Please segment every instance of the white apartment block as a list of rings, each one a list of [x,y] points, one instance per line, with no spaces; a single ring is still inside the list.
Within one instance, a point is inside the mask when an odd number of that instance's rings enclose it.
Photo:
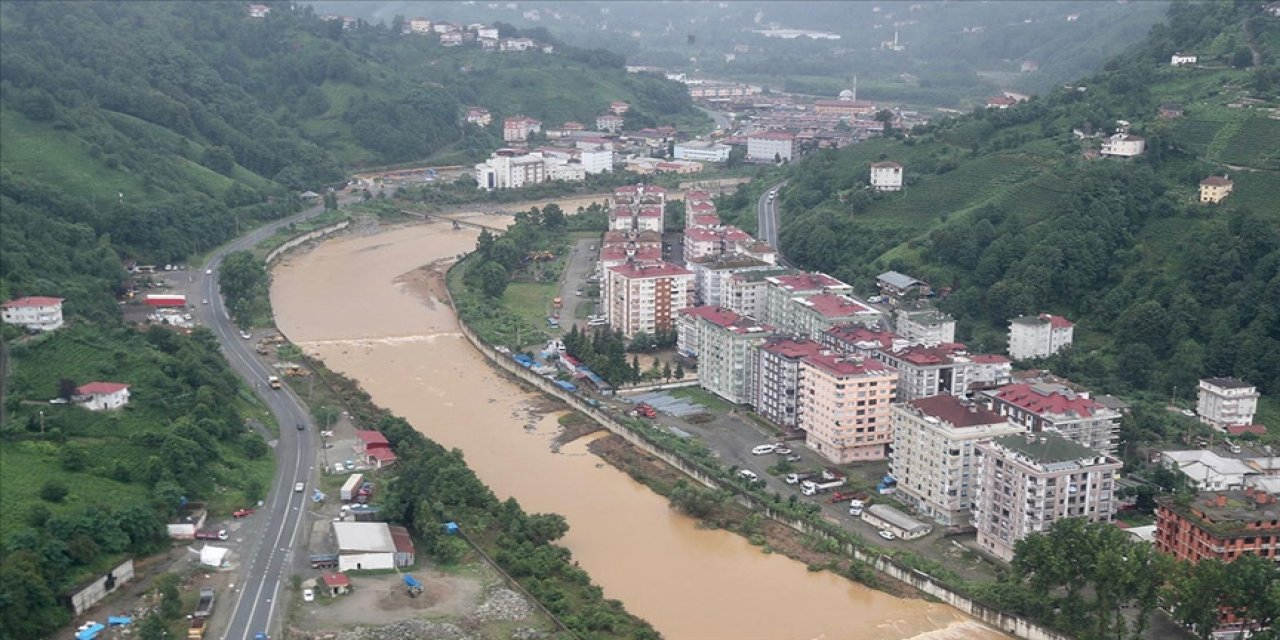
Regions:
[[[474,172],[478,188],[486,190],[517,188],[544,182],[549,179],[546,159],[539,153],[529,153],[514,149],[498,149],[486,162],[475,165]]]
[[[852,296],[854,290],[851,286],[823,273],[813,272],[811,273],[795,273],[766,279],[766,300],[763,321],[784,331],[784,325],[787,321],[786,315],[790,313],[790,301],[795,298],[823,294]]]
[[[871,164],[870,172],[870,184],[876,191],[901,191],[903,186],[903,166],[895,162],[888,161]]]
[[[955,319],[949,315],[926,305],[909,303],[896,309],[894,313],[895,321],[895,332],[900,336],[912,342],[929,346],[955,342]]]
[[[806,445],[836,464],[885,459],[892,436],[890,421],[891,405],[895,398],[897,374],[879,362],[832,353],[806,357],[801,363],[798,426],[806,432]]]
[[[28,296],[4,302],[0,309],[0,320],[7,324],[21,325],[30,331],[53,331],[63,326],[62,298],[41,296]]]
[[[1116,453],[1121,414],[1091,399],[1088,393],[1075,391],[1062,384],[1043,382],[1025,382],[1005,385],[982,393],[982,399],[991,410],[1036,433],[1052,431],[1090,449],[1108,454]]]
[[[577,145],[578,149],[578,158],[587,175],[595,175],[614,171],[613,163],[614,157],[611,145],[596,144],[579,142]]]
[[[765,318],[769,285],[768,279],[783,276],[794,275],[796,270],[776,266],[770,270],[738,273],[731,276],[725,286],[721,300],[722,305],[742,315],[760,319]]]
[[[977,472],[976,491],[973,502],[973,524],[977,529],[977,543],[987,552],[1006,561],[1012,561],[1015,543],[1030,533],[1044,532],[1058,519],[1081,517],[1093,522],[1110,522],[1115,511],[1114,476],[1122,467],[1120,460],[1091,450],[1054,433],[1009,435],[976,444]]]
[[[755,396],[752,404],[756,413],[787,429],[798,428],[801,362],[807,357],[819,355],[825,350],[822,344],[811,340],[787,338],[769,338],[757,350]]]
[[[687,317],[694,326],[689,330],[697,336],[697,373],[700,386],[733,404],[750,404],[754,399],[756,350],[772,333],[769,328],[726,309],[715,307],[694,307],[681,310],[681,330],[688,326]],[[686,346],[694,342],[692,338],[686,341]]]
[[[597,130],[613,133],[617,133],[622,130],[625,119],[621,116],[613,114],[605,114],[597,117],[596,126]]]
[[[1197,411],[1200,421],[1221,431],[1232,425],[1252,425],[1260,394],[1254,386],[1232,377],[1203,379],[1199,381]]]
[[[628,339],[639,333],[653,334],[659,331],[675,330],[676,312],[689,306],[693,290],[693,273],[664,261],[630,263],[611,267],[606,270],[605,302],[606,318],[611,327],[622,332]]]
[[[898,482],[897,499],[910,505],[918,512],[946,526],[963,526],[970,522],[973,497],[976,491],[977,477],[975,446],[977,442],[1007,435],[1023,433],[1025,428],[1011,423],[1002,417],[973,403],[951,396],[941,395],[894,405],[892,418],[893,440],[889,472]]]
[[[727,162],[731,150],[730,146],[713,142],[695,141],[675,143],[673,151],[674,159],[681,160],[720,163]]]
[[[695,291],[693,303],[697,305],[724,306],[724,294],[732,277],[740,273],[773,270],[774,266],[755,258],[741,254],[735,254],[724,256],[707,256],[686,260],[686,267],[694,273]]]
[[[1071,345],[1073,340],[1074,324],[1064,317],[1043,313],[1036,316],[1024,316],[1011,320],[1008,337],[1008,352],[1011,358],[1018,360],[1047,357]]]
[[[683,235],[683,255],[686,262],[705,257],[729,256],[747,253],[757,242],[751,235],[734,226],[720,226],[708,228],[700,227],[686,228]]]
[[[766,162],[789,161],[793,160],[795,137],[792,133],[773,131],[752,133],[748,136],[747,153],[747,160],[757,162]]]

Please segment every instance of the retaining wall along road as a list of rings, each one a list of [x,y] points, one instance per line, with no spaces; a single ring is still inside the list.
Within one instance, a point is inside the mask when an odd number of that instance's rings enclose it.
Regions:
[[[284,253],[309,241],[322,238],[344,229],[350,225],[350,220],[344,220],[337,223],[296,236],[287,240],[266,255],[264,262],[268,265]]]

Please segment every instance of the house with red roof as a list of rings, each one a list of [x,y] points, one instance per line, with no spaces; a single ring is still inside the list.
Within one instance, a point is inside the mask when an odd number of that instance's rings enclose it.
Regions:
[[[1052,431],[1095,451],[1111,454],[1116,452],[1121,414],[1092,399],[1088,392],[1078,391],[1061,384],[1044,382],[1007,384],[981,393],[980,398],[988,408],[1034,432]]]
[[[7,324],[21,325],[29,331],[53,331],[63,326],[62,298],[42,296],[26,296],[4,302],[0,307],[0,320]]]
[[[76,388],[75,395],[77,403],[87,409],[94,411],[113,410],[127,405],[129,400],[129,385],[121,383],[96,381],[86,384]]]
[[[1023,316],[1011,320],[1008,338],[1008,353],[1011,358],[1018,360],[1047,357],[1071,345],[1073,340],[1073,323],[1064,317],[1045,313],[1034,316]]]
[[[396,462],[396,457],[387,438],[378,431],[366,430],[356,430],[356,439],[355,449],[357,454],[365,458],[368,464],[378,469],[390,466]]]
[[[326,573],[321,576],[321,582],[328,591],[330,596],[334,597],[345,594],[350,590],[351,584],[349,578],[345,575],[341,573]]]

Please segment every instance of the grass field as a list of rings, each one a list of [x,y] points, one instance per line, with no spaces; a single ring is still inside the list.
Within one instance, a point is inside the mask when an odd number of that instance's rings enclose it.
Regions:
[[[501,299],[502,306],[525,321],[536,326],[545,326],[547,317],[552,310],[552,300],[557,294],[559,287],[559,283],[536,283],[514,282],[509,284]]]
[[[119,192],[141,193],[145,190],[142,179],[123,171],[110,169],[102,162],[90,156],[86,144],[72,133],[55,129],[48,124],[35,122],[12,110],[0,108],[0,163],[13,172],[32,177],[48,184],[56,184],[64,191],[87,199],[94,198],[104,204]]]

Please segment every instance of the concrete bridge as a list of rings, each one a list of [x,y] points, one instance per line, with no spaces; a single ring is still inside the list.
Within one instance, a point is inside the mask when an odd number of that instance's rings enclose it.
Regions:
[[[489,226],[472,221],[455,218],[444,214],[404,210],[400,210],[401,213],[424,220],[444,222],[452,223],[455,229],[465,227],[488,231],[495,235],[500,235],[506,232],[506,227]]]

